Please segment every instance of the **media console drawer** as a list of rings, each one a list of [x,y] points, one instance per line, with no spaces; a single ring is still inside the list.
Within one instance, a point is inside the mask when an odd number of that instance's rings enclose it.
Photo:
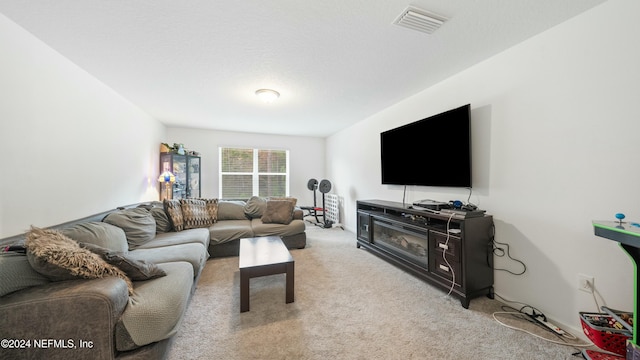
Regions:
[[[451,235],[447,239],[447,235],[439,232],[431,231],[430,234],[430,238],[433,239],[432,242],[434,251],[438,254],[447,253],[447,260],[450,261],[461,262],[460,250],[461,238]]]
[[[461,263],[453,261],[448,258],[446,262],[441,255],[436,256],[433,264],[430,270],[435,273],[450,281],[451,281],[455,275],[455,284],[459,286],[463,285],[462,284],[461,279]]]

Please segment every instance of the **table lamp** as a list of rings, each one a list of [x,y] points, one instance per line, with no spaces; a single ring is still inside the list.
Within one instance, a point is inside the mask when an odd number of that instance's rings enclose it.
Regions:
[[[176,181],[175,176],[174,174],[168,171],[164,171],[159,177],[158,180],[159,182],[164,184],[166,191],[166,199],[170,199],[172,198],[171,189],[171,184],[175,182]]]

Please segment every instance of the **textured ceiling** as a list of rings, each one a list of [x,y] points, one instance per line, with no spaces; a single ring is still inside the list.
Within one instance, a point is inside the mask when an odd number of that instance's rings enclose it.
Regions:
[[[166,0],[0,0],[0,12],[151,115],[169,126],[311,136],[328,136],[485,59],[603,2],[599,0],[334,0],[313,1],[293,0],[210,0],[188,1]],[[439,30],[429,35],[391,24],[409,4],[450,18]],[[261,103],[253,93],[260,88],[273,88],[281,93],[280,99],[270,104]]]

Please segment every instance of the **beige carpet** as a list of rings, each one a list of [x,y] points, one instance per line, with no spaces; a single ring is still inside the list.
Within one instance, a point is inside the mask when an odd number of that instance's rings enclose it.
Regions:
[[[295,303],[285,304],[284,274],[252,279],[250,285],[250,312],[239,313],[239,274],[237,257],[208,260],[186,316],[169,350],[168,359],[440,359],[579,359],[571,355],[577,351],[575,347],[555,345],[500,325],[492,317],[493,311],[501,311],[499,302],[483,297],[472,300],[468,310],[463,308],[457,299],[446,297],[446,292],[435,288],[391,265],[363,249],[356,249],[355,234],[337,228],[325,229],[308,225],[308,248],[291,251],[295,261]],[[525,326],[523,321],[505,317],[510,324]],[[559,340],[547,332],[549,339]]]

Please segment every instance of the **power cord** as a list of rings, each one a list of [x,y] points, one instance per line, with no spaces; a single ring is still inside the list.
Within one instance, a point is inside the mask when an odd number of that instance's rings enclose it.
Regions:
[[[448,249],[448,245],[450,238],[450,224],[452,219],[455,214],[456,213],[451,213],[447,222],[446,229],[446,234],[447,234],[443,250],[443,259],[447,265],[452,275],[451,286],[448,292],[445,296],[449,296],[452,293],[455,286],[455,272],[453,268],[449,262],[446,257],[446,250]]]
[[[601,311],[602,307],[607,307],[605,299],[603,297],[597,290],[592,282],[587,282],[590,292],[593,298],[594,302],[596,306],[597,312]],[[601,307],[597,299],[596,294],[602,299],[604,305]]]
[[[510,245],[506,243],[502,243],[495,240],[495,224],[492,224],[492,234],[490,238],[489,244],[492,248],[492,254],[498,257],[504,257],[505,255],[510,259],[521,264],[523,268],[522,272],[517,273],[512,271],[508,269],[498,268],[494,268],[494,270],[504,271],[517,276],[522,275],[526,272],[527,268],[526,264],[522,261],[515,258],[511,256],[510,251]],[[490,267],[489,257],[488,259],[489,253],[487,255],[487,263]],[[504,248],[497,246],[498,245],[504,246]]]
[[[514,330],[523,332],[551,343],[566,346],[570,346],[578,348],[583,347],[590,347],[595,345],[588,343],[568,343],[567,340],[577,340],[577,337],[567,332],[560,334],[541,324],[536,318],[541,318],[546,322],[547,320],[546,315],[536,308],[527,304],[508,300],[496,294],[493,294],[506,302],[524,305],[518,309],[506,305],[502,306],[503,311],[499,311],[492,313],[493,319],[501,325]],[[560,339],[561,341],[546,338],[546,337],[536,334],[523,328],[507,324],[498,319],[497,315],[510,315],[518,319],[524,320],[550,332]]]

